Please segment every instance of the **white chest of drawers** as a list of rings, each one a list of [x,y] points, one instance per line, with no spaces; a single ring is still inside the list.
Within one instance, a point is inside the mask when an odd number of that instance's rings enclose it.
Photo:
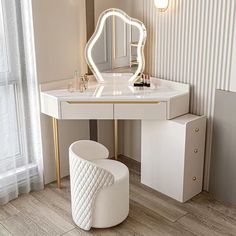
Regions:
[[[142,121],[142,134],[141,177],[141,182],[150,187],[181,202],[185,202],[202,191],[204,156],[205,139],[206,117],[201,117],[189,114],[167,121],[163,121],[159,122],[155,121]]]

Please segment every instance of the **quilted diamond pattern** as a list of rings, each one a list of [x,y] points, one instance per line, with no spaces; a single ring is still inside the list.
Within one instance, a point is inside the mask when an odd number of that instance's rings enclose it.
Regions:
[[[73,219],[77,225],[81,228],[85,230],[90,230],[92,223],[92,210],[93,202],[95,198],[98,191],[103,187],[109,186],[114,183],[114,176],[107,171],[99,167],[94,164],[79,157],[73,153],[70,153],[70,171],[71,191],[72,211],[72,215]]]

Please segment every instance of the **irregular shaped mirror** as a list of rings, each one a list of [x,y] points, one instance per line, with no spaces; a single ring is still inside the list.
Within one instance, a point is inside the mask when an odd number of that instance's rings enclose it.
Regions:
[[[86,60],[97,81],[101,83],[108,82],[128,82],[133,83],[143,71],[145,66],[144,54],[143,52],[146,39],[146,29],[143,23],[136,19],[129,17],[126,13],[120,10],[112,8],[105,11],[100,15],[95,32],[87,44],[86,49]]]

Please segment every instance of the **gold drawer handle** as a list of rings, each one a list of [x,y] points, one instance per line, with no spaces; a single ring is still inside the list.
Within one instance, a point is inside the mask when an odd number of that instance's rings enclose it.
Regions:
[[[195,177],[192,178],[194,182],[195,181],[198,179]]]
[[[67,103],[72,105],[75,104],[123,104],[134,105],[132,104],[139,105],[148,104],[152,104],[156,105],[162,103],[158,101],[66,101]]]
[[[194,149],[194,153],[198,153],[198,149]]]
[[[196,133],[199,132],[199,128],[195,128],[195,131]]]

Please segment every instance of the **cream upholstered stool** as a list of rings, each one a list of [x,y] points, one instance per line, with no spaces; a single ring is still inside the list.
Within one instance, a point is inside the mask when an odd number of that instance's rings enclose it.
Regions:
[[[88,231],[91,227],[100,228],[105,228],[114,226],[125,220],[129,212],[129,170],[125,165],[118,161],[107,159],[109,155],[109,152],[105,146],[96,142],[88,140],[82,140],[74,143],[69,147],[70,170],[71,195],[72,209],[72,216],[75,223],[81,228]]]

